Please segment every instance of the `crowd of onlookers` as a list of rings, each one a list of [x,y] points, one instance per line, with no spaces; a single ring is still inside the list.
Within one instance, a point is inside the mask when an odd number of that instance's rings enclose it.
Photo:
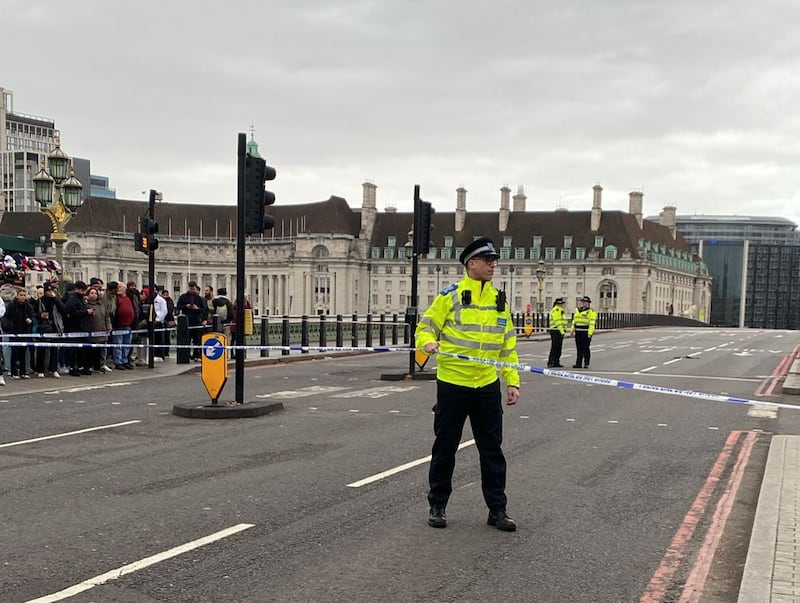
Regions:
[[[60,295],[57,285],[49,282],[30,288],[9,283],[0,286],[0,336],[1,344],[0,385],[5,385],[4,373],[8,373],[12,379],[28,379],[33,376],[60,378],[63,373],[76,377],[119,370],[130,370],[147,364],[149,321],[153,320],[154,334],[152,345],[154,362],[162,362],[169,354],[171,338],[179,313],[187,316],[192,344],[191,359],[200,361],[202,331],[218,316],[225,332],[229,335],[234,315],[234,307],[223,287],[214,295],[212,287],[206,286],[202,296],[196,282],[190,282],[188,291],[180,295],[176,303],[166,288],[157,285],[152,288],[137,289],[135,281],[124,284],[112,281],[106,285],[100,278],[91,278],[88,284],[82,281],[66,283],[64,296]],[[94,344],[69,346],[65,344]],[[26,345],[9,345],[13,342]]]

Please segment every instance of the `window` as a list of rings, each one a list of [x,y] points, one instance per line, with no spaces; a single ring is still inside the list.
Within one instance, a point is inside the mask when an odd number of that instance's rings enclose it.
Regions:
[[[585,252],[586,252],[585,248],[581,247],[577,247],[576,250],[576,259],[581,260],[585,259]]]
[[[605,258],[608,259],[616,259],[617,257],[617,249],[615,246],[611,245],[605,248]]]
[[[542,244],[542,236],[534,236],[533,239],[533,247],[536,248],[541,248]]]
[[[444,239],[444,247],[451,248],[452,248],[453,244],[453,237],[451,236],[445,236]]]
[[[392,274],[393,270],[392,271],[392,266],[386,266],[385,269],[385,274]]]
[[[396,236],[388,236],[387,245],[390,247],[396,247]]]
[[[456,247],[455,250],[455,257],[460,257],[462,252],[463,252],[464,247]]]
[[[545,250],[545,259],[547,260],[551,260],[555,259],[556,253],[556,248],[552,247],[547,247]]]
[[[569,274],[569,267],[561,267],[561,275],[564,276],[568,276]]]
[[[510,236],[504,236],[503,239],[503,247],[511,247],[512,245],[512,237]]]
[[[594,246],[594,247],[599,248],[603,247],[603,245],[604,237],[600,235],[596,236],[595,235]]]
[[[386,294],[385,298],[385,302],[387,307],[391,307],[392,303],[392,295],[390,294]]]
[[[572,247],[573,237],[571,236],[564,236],[563,239],[563,247],[568,249]]]
[[[570,259],[571,251],[569,248],[562,248],[560,251],[560,256],[562,260],[566,260]]]
[[[504,247],[500,249],[500,259],[503,260],[508,260],[510,257],[510,251],[508,248]]]
[[[328,249],[323,245],[318,245],[313,248],[311,253],[312,257],[317,258],[327,258],[330,254]]]
[[[445,260],[449,260],[451,257],[451,249],[449,248],[445,248],[441,249],[441,259]]]
[[[406,256],[406,249],[405,247],[401,247],[397,249],[398,253],[398,259],[404,260],[407,259]]]
[[[540,247],[532,247],[530,250],[530,259],[532,260],[536,260],[540,259]]]
[[[525,249],[523,248],[519,248],[519,247],[514,250],[515,251],[514,255],[515,259],[524,259],[525,257]]]
[[[428,259],[436,259],[436,247],[430,247],[427,255]]]
[[[381,249],[378,247],[372,247],[371,250],[371,255],[372,259],[379,259],[380,257],[380,253]]]
[[[392,287],[393,281],[389,280],[386,280],[384,289],[387,291],[391,291],[392,289]]]
[[[394,248],[390,247],[385,247],[384,250],[384,259],[393,259],[394,257]]]

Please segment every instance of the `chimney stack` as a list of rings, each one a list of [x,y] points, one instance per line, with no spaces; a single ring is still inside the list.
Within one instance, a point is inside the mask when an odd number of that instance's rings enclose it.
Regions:
[[[676,206],[665,206],[660,214],[660,224],[669,228],[671,234],[674,240],[676,237]]]
[[[526,200],[527,198],[525,194],[523,185],[519,185],[517,193],[512,197],[513,201],[513,212],[526,212]]]
[[[500,188],[501,196],[499,215],[499,232],[505,232],[508,226],[510,211],[510,194],[511,190],[507,185]]]
[[[592,232],[596,232],[599,230],[602,211],[601,207],[602,197],[602,186],[598,184],[593,186],[593,204],[591,212],[591,223],[590,228]]]
[[[376,192],[377,186],[371,182],[367,181],[362,184],[363,196],[362,201],[361,224],[361,231],[359,237],[367,241],[371,239],[372,231],[374,226],[377,211],[376,206]]]
[[[465,222],[466,210],[466,195],[467,191],[463,186],[459,186],[456,190],[457,194],[457,203],[455,215],[455,231],[459,232],[463,231]]]
[[[643,193],[635,190],[629,193],[629,213],[633,215],[636,219],[639,227],[641,229],[643,225]]]

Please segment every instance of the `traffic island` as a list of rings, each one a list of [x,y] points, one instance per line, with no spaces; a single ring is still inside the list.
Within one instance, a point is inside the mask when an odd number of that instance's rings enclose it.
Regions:
[[[222,419],[249,418],[267,415],[285,408],[281,402],[254,401],[241,404],[234,403],[226,404],[177,404],[173,406],[172,414],[180,417],[206,419]]]

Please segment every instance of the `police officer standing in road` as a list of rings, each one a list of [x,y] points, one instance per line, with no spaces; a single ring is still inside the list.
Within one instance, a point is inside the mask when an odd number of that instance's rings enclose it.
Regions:
[[[452,475],[465,421],[468,416],[480,458],[482,490],[489,512],[487,524],[503,531],[516,531],[516,524],[506,513],[506,462],[501,448],[503,415],[501,389],[496,366],[443,355],[437,357],[437,401],[433,408],[435,437],[429,474],[430,490],[428,496],[430,507],[428,523],[431,527],[443,528],[447,525],[445,509],[452,491]],[[466,277],[442,290],[422,317],[416,329],[416,345],[430,355],[437,352],[460,354],[491,360],[518,363],[515,329],[504,294],[493,287],[491,281],[499,256],[492,241],[487,238],[478,238],[467,246],[460,255],[460,261],[466,268]],[[518,401],[520,379],[517,370],[504,367],[500,372],[507,385],[507,405],[513,405]]]
[[[561,357],[563,340],[566,330],[567,320],[564,314],[565,299],[559,297],[555,299],[553,307],[549,314],[549,332],[551,340],[551,346],[547,364],[547,368],[559,368],[564,366],[561,363]]]
[[[584,295],[579,302],[579,306],[576,310],[573,316],[571,331],[574,333],[577,352],[577,359],[572,368],[589,368],[591,354],[590,350],[591,340],[594,332],[597,315],[596,311],[590,307],[591,301],[590,297]]]

